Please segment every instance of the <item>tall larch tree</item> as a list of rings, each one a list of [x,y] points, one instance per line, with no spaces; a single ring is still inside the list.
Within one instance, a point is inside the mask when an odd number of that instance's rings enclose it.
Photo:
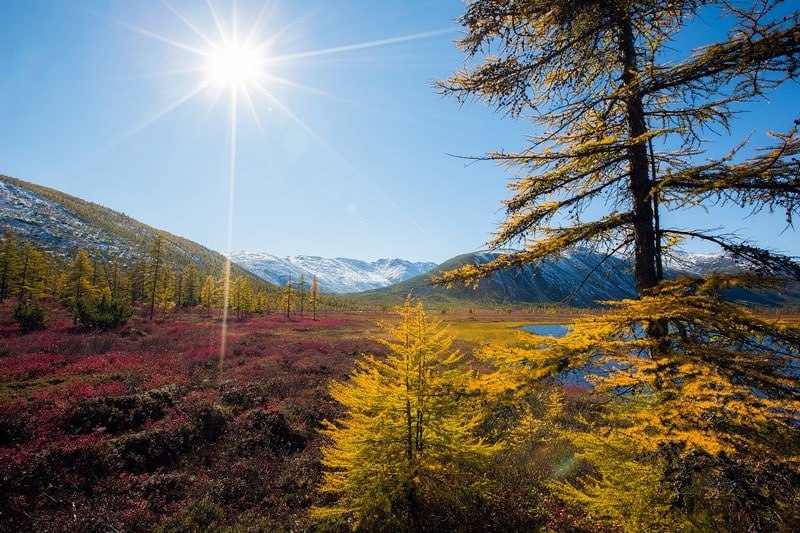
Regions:
[[[535,263],[579,246],[592,246],[609,254],[628,252],[632,259],[639,299],[615,303],[613,313],[578,322],[564,340],[542,340],[543,349],[517,356],[537,365],[543,378],[566,368],[607,369],[606,375],[596,377],[597,391],[610,396],[592,423],[568,436],[604,477],[579,479],[561,492],[584,504],[591,500],[610,519],[625,487],[611,474],[627,461],[663,464],[658,483],[670,489],[668,506],[700,529],[775,529],[798,523],[792,502],[798,499],[800,387],[796,368],[800,347],[797,329],[766,321],[723,297],[731,288],[744,285],[763,287],[775,279],[800,279],[798,261],[721,232],[668,226],[666,212],[714,204],[742,208],[745,213],[779,211],[789,225],[800,209],[800,140],[796,115],[784,118],[761,146],[753,147],[747,138],[727,155],[713,156],[705,139],[715,131],[729,132],[741,108],[800,76],[800,16],[787,2],[758,0],[746,4],[721,1],[543,0],[477,0],[469,2],[461,21],[467,30],[459,45],[475,62],[438,86],[461,100],[476,97],[515,117],[530,117],[536,129],[522,152],[496,152],[484,157],[518,171],[507,203],[507,219],[490,245],[523,247],[482,266],[470,265],[442,276],[443,281],[475,281],[498,269]],[[671,247],[687,239],[711,243],[739,262],[741,273],[665,282],[664,260]],[[727,36],[681,57],[675,44],[677,33],[705,15],[728,25]],[[624,449],[616,459],[595,450]],[[601,218],[590,219],[600,205],[608,206]]]
[[[198,293],[199,291],[199,279],[197,269],[194,264],[190,263],[186,269],[185,276],[185,286],[183,292],[184,296],[183,301],[179,303],[184,307],[191,308],[198,305],[199,299]]]
[[[160,287],[160,277],[162,270],[164,241],[162,235],[157,234],[155,239],[151,247],[149,257],[148,280],[150,292],[149,299],[149,320],[153,320],[154,313],[158,291]]]
[[[210,316],[214,306],[218,305],[220,293],[216,280],[214,276],[209,275],[206,278],[201,288],[200,295],[200,303],[206,310],[207,315]]]
[[[134,262],[128,273],[128,287],[131,305],[146,301],[147,295],[147,264],[146,259],[139,259]]]
[[[157,288],[155,294],[155,302],[166,311],[171,307],[174,301],[176,291],[175,288],[175,276],[172,270],[166,266],[162,266],[157,281]]]
[[[326,422],[323,432],[331,443],[323,449],[324,480],[321,490],[335,498],[335,502],[315,508],[312,514],[321,520],[345,523],[355,530],[416,531],[434,514],[433,507],[449,502],[449,510],[463,520],[469,516],[471,509],[459,505],[459,495],[482,491],[481,470],[487,460],[498,448],[474,437],[479,420],[474,399],[467,394],[473,374],[459,353],[451,348],[452,339],[424,311],[421,303],[416,305],[407,300],[399,309],[400,325],[386,327],[392,338],[384,342],[390,353],[384,361],[369,355],[358,361],[358,367],[345,382],[336,382],[330,386],[331,396],[345,408],[344,416],[335,422]],[[461,504],[472,500],[464,498]]]
[[[18,281],[17,292],[17,298],[20,303],[26,298],[35,299],[43,295],[46,290],[48,275],[48,269],[47,260],[43,252],[34,248],[30,243],[24,243],[20,255],[20,259],[21,267]]]

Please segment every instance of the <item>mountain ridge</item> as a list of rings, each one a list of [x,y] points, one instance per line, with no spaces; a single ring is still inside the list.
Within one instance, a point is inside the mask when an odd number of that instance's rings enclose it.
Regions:
[[[564,253],[560,256],[547,259],[538,264],[502,269],[479,281],[474,288],[458,284],[448,288],[433,284],[432,279],[436,274],[454,269],[465,264],[483,264],[502,254],[486,250],[459,255],[439,265],[431,271],[388,287],[349,295],[356,301],[375,304],[398,303],[409,294],[437,304],[452,305],[470,302],[496,305],[517,304],[560,304],[583,308],[603,306],[602,302],[637,297],[631,262],[615,255],[609,257],[583,248]],[[731,272],[741,269],[733,259],[721,253],[688,253],[673,257],[667,264],[669,277],[702,275],[714,272]],[[735,288],[726,292],[729,298],[746,303],[773,307],[797,304],[800,300],[800,285],[791,284],[774,290],[754,290]]]
[[[220,275],[227,260],[224,256],[200,244],[148,225],[122,213],[96,203],[81,199],[58,190],[0,174],[0,227],[11,228],[19,238],[34,243],[44,250],[66,259],[82,248],[110,257],[120,258],[124,261],[133,261],[146,255],[158,235],[165,241],[164,257],[168,265],[176,267],[190,262],[207,274]],[[233,274],[251,276],[261,283],[260,278],[233,264]]]
[[[374,261],[367,261],[343,257],[329,258],[310,255],[301,255],[280,257],[264,252],[254,252],[238,251],[230,255],[232,261],[268,282],[278,285],[285,285],[290,279],[296,281],[302,273],[309,284],[313,275],[317,277],[321,292],[341,294],[363,291],[387,286],[427,272],[438,265],[432,262],[416,262],[395,258],[378,259]]]

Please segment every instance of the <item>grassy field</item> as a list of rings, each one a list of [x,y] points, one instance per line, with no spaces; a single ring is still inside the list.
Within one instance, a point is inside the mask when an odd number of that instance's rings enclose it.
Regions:
[[[322,420],[336,418],[340,409],[326,393],[329,380],[345,378],[360,354],[381,352],[379,323],[395,320],[390,312],[329,312],[316,321],[277,315],[255,316],[246,321],[229,323],[226,358],[220,361],[220,319],[197,311],[163,314],[151,323],[137,315],[119,331],[88,332],[75,329],[68,314],[51,304],[49,329],[22,335],[11,319],[12,305],[0,309],[0,495],[0,530],[149,530],[156,527],[186,529],[242,525],[269,530],[304,529],[306,511],[316,497],[315,488],[320,478],[320,438],[317,432]],[[437,314],[447,325],[466,353],[485,342],[514,343],[521,333],[518,328],[524,324],[568,321],[570,316],[465,312]]]
[[[0,531],[59,530],[91,531],[186,530],[231,527],[253,530],[303,530],[309,527],[306,510],[319,498],[316,489],[321,477],[319,429],[323,420],[338,418],[341,409],[328,395],[329,382],[346,378],[360,354],[382,354],[380,322],[394,322],[394,315],[386,312],[328,312],[315,321],[272,314],[229,323],[226,357],[220,359],[220,318],[197,311],[163,313],[152,323],[139,314],[117,331],[97,332],[76,330],[65,311],[51,304],[49,329],[22,335],[11,319],[12,305],[0,309]],[[456,339],[456,346],[468,355],[486,343],[512,345],[527,336],[519,327],[530,324],[564,324],[581,315],[577,312],[435,312]]]

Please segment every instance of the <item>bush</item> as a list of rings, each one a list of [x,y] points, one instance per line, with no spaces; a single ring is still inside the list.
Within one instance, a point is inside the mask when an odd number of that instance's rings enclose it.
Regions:
[[[176,396],[181,392],[175,387],[165,387],[136,394],[114,397],[102,397],[80,401],[72,409],[68,409],[62,417],[61,426],[69,434],[82,434],[89,433],[100,427],[111,433],[141,428],[148,421],[160,420],[165,416],[167,408],[173,407]]]
[[[16,308],[14,312],[13,317],[22,332],[26,333],[31,331],[44,329],[47,318],[47,312],[45,308],[37,303],[29,300],[23,300]]]
[[[98,303],[90,303],[78,302],[75,309],[78,322],[86,328],[107,330],[119,327],[127,323],[134,311],[124,302],[110,298],[104,293]]]

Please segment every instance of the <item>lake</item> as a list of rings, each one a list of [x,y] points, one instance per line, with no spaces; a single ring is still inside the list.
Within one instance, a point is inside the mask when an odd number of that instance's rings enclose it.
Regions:
[[[532,324],[534,325],[521,326],[523,330],[530,332],[536,335],[556,337],[557,339],[565,336],[568,330],[567,324]]]

